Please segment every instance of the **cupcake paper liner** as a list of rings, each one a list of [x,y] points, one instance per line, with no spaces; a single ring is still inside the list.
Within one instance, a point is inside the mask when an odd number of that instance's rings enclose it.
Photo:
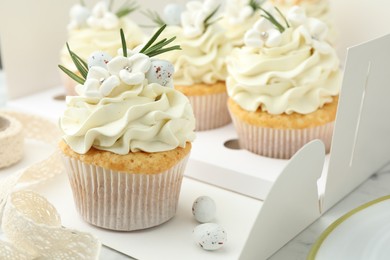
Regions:
[[[160,173],[152,174],[135,174],[116,171],[103,168],[99,166],[86,164],[79,160],[64,155],[63,158],[67,171],[72,190],[76,208],[84,220],[96,226],[108,229],[122,231],[127,231],[143,229],[159,225],[169,220],[175,215],[184,171],[189,155],[184,158],[169,170]]]
[[[320,126],[302,129],[281,129],[261,127],[248,124],[234,117],[232,117],[239,139],[240,147],[249,151],[263,156],[281,159],[289,159],[301,148],[307,143],[315,139],[319,139],[324,142],[327,154],[330,150],[334,121]]]
[[[231,122],[231,118],[227,106],[227,102],[228,96],[226,92],[221,93],[213,94],[210,95],[192,96],[187,96],[189,99],[192,106],[196,121],[196,131],[202,131],[209,130],[224,126]]]

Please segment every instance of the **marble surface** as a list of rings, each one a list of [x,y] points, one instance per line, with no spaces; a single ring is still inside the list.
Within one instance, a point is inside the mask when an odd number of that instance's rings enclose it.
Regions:
[[[385,196],[390,194],[390,171],[386,170],[373,175],[366,181],[342,200],[327,212],[320,218],[303,231],[268,259],[271,260],[301,260],[305,259],[310,250],[312,245],[323,231],[331,224],[340,217],[351,210],[365,203],[380,197]],[[101,252],[100,259],[111,259],[116,260],[133,259],[135,258],[130,258],[103,246]]]

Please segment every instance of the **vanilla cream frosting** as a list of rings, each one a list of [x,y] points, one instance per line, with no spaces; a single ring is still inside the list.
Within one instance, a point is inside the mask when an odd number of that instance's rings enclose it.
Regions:
[[[160,57],[173,63],[175,70],[174,78],[175,84],[183,86],[189,86],[198,83],[212,84],[218,81],[225,81],[227,74],[225,59],[231,49],[231,45],[227,41],[222,28],[215,24],[208,27],[205,32],[198,36],[189,38],[185,36],[183,28],[178,26],[167,26],[166,30],[162,33],[161,38],[169,38],[175,36],[177,37],[175,42],[181,46],[182,51],[174,51],[165,53],[159,56]]]
[[[229,96],[244,109],[248,111],[255,111],[259,108],[271,114],[294,113],[307,114],[314,111],[333,100],[332,96],[338,95],[341,82],[341,73],[339,69],[339,60],[334,49],[324,40],[326,36],[326,25],[317,19],[303,17],[301,10],[297,8],[287,16],[291,26],[279,35],[274,36],[274,40],[269,44],[265,38],[273,33],[262,17],[246,35],[246,45],[242,48],[235,48],[227,60],[229,75],[227,79],[227,88]]]
[[[120,28],[123,28],[127,41],[126,40],[127,46],[131,49],[145,41],[146,37],[138,25],[134,23],[131,19],[126,16],[119,19],[116,27],[109,29],[105,29],[101,27],[95,26],[94,27],[88,26],[78,28],[74,28],[68,31],[68,43],[72,51],[76,53],[85,60],[87,60],[90,54],[94,51],[103,51],[114,57],[121,47],[120,32],[119,34]],[[60,54],[61,64],[71,70],[76,71],[76,69],[65,46],[64,46]]]
[[[257,21],[260,16],[259,10],[255,11],[249,5],[249,0],[227,0],[226,3],[225,9],[223,17],[220,21],[219,24],[226,30],[225,34],[226,38],[230,41],[233,46],[244,46],[243,38],[246,31]]]
[[[192,109],[187,98],[177,90],[154,83],[148,84],[146,79],[143,84],[131,86],[122,86],[123,90],[106,97],[100,98],[85,96],[67,96],[67,108],[60,120],[60,126],[64,134],[64,140],[76,153],[85,154],[91,147],[119,154],[141,151],[148,152],[160,152],[186,146],[186,142],[193,141],[195,136],[194,132],[195,122]]]
[[[326,39],[329,42],[333,44],[336,42],[337,35],[337,31],[333,24],[330,9],[331,8],[329,0],[271,0],[266,3],[276,6],[283,12],[287,12],[294,6],[300,6],[305,12],[308,17],[313,17],[325,22],[328,26],[329,30],[328,35]]]

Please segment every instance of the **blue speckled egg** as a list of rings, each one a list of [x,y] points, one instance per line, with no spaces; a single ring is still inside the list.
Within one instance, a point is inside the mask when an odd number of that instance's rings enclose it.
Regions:
[[[93,66],[98,66],[107,69],[107,64],[112,58],[110,55],[104,52],[100,51],[96,51],[91,54],[88,59],[88,68],[90,68]]]
[[[173,87],[173,82],[172,80],[174,72],[174,68],[173,64],[166,60],[152,59],[150,68],[146,73],[146,77],[149,83],[157,83],[163,86],[170,87],[174,88]]]
[[[195,241],[199,246],[205,250],[216,250],[221,248],[227,241],[227,234],[224,228],[219,225],[215,223],[204,223],[206,224],[197,225],[193,231],[193,236]]]
[[[198,222],[203,223],[209,222],[213,220],[215,216],[216,212],[216,205],[213,199],[207,196],[199,196],[194,202],[192,208],[192,212],[195,218]]]

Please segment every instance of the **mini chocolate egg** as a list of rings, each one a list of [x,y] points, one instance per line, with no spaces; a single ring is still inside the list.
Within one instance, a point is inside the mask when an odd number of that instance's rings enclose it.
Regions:
[[[207,196],[199,196],[194,202],[192,208],[192,212],[196,220],[201,223],[209,222],[214,219],[216,211],[216,205],[214,201],[214,200]]]
[[[88,68],[90,68],[93,66],[98,66],[107,69],[107,64],[112,58],[110,55],[104,52],[100,51],[96,51],[91,54],[88,59]]]
[[[149,70],[145,73],[147,80],[151,83],[157,83],[163,86],[169,87],[173,87],[172,80],[173,75],[174,71],[174,67],[173,64],[168,61],[164,60],[154,59],[151,62],[151,66]]]
[[[193,236],[195,241],[199,246],[205,250],[216,250],[221,248],[227,241],[227,234],[224,228],[219,225],[215,223],[204,223],[206,224],[201,224],[195,227],[193,231]]]
[[[180,25],[181,23],[181,14],[183,11],[184,10],[182,6],[178,4],[174,3],[169,3],[171,4],[167,4],[163,11],[163,15],[164,21],[167,25]]]

